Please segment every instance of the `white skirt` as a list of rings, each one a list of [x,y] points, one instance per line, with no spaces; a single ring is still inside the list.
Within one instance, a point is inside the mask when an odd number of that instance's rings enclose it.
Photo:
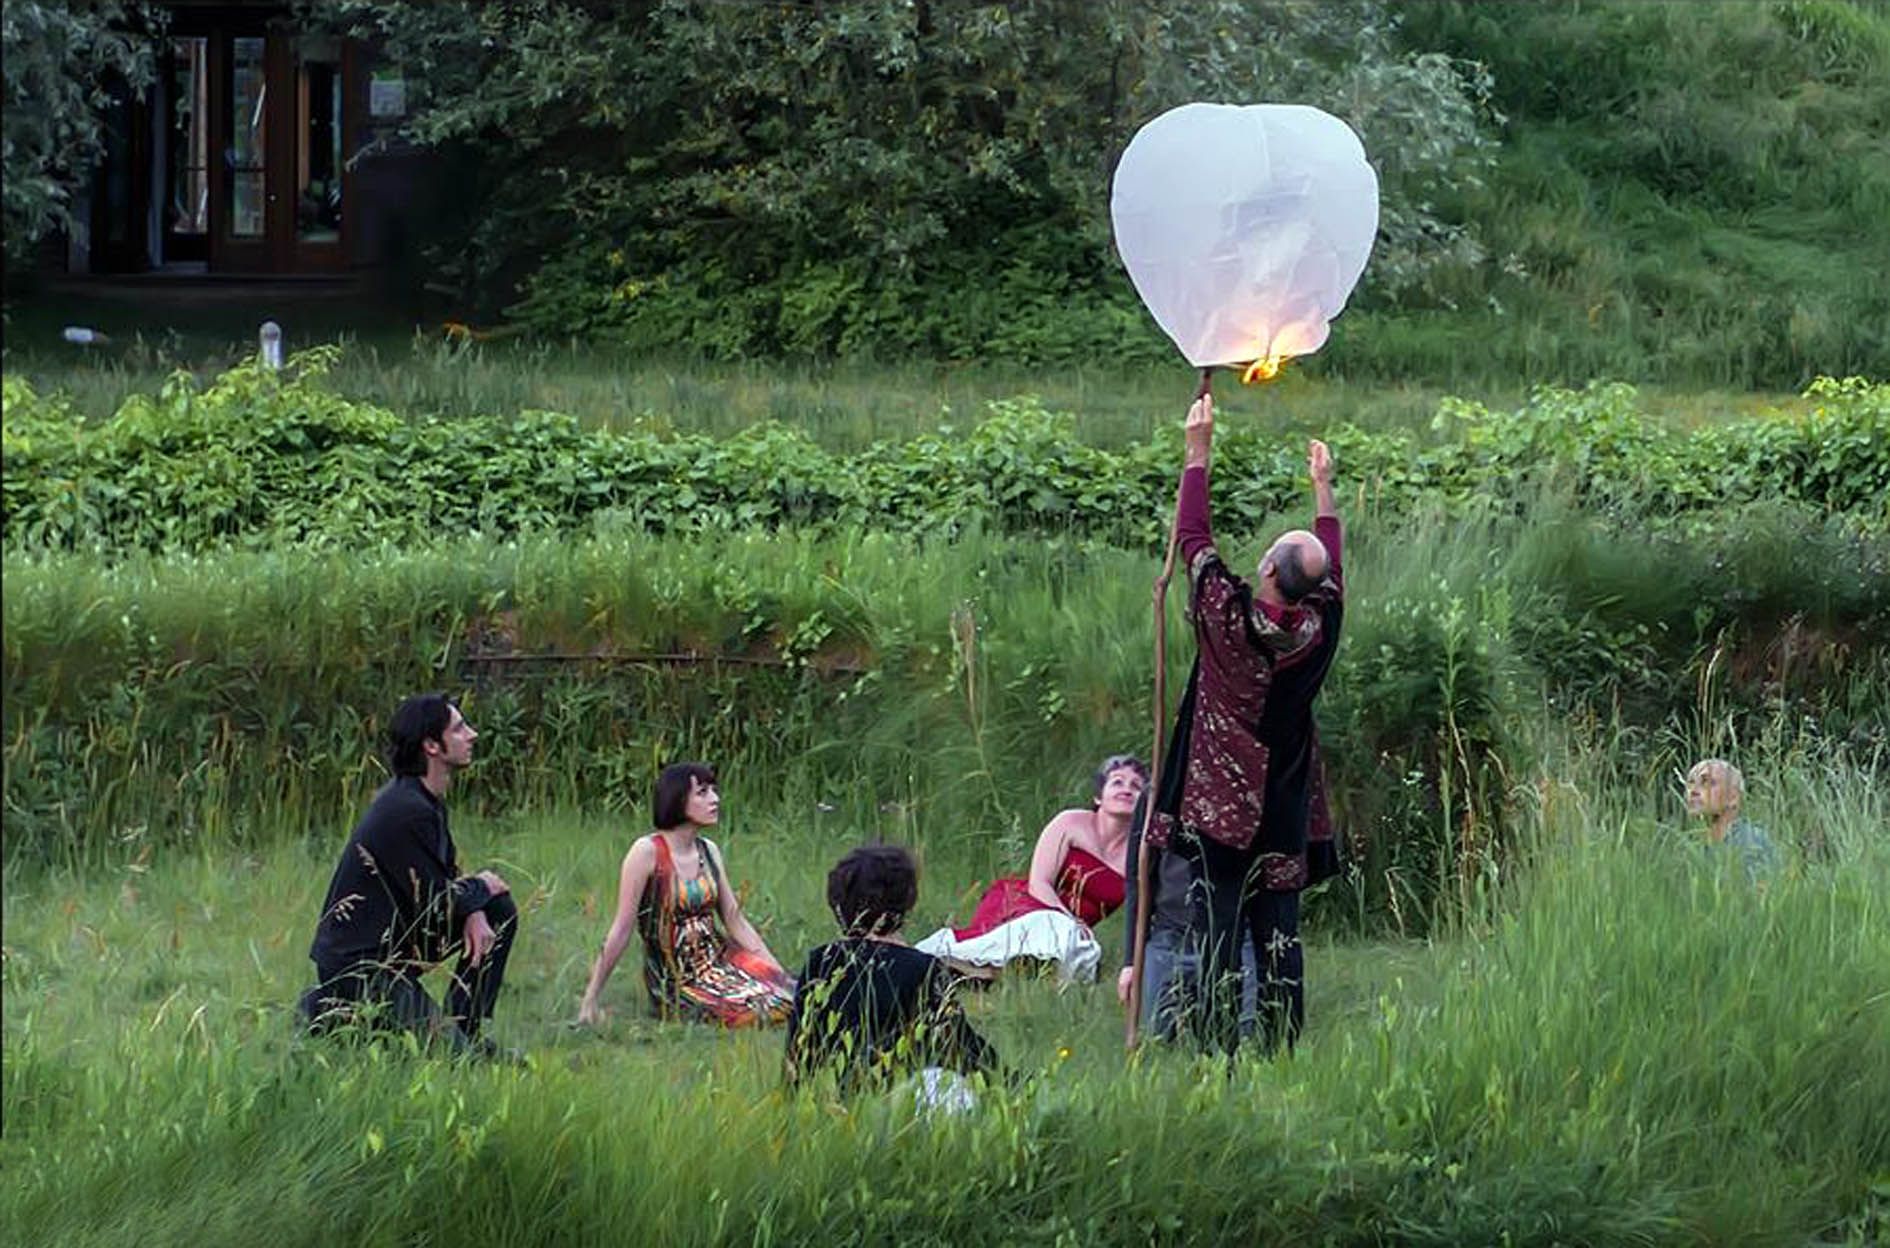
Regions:
[[[1063,911],[1043,910],[1028,913],[1006,922],[981,935],[963,941],[956,938],[951,928],[942,928],[915,944],[914,948],[964,968],[994,972],[1018,958],[1056,964],[1059,981],[1094,981],[1101,959],[1101,947],[1088,927]]]

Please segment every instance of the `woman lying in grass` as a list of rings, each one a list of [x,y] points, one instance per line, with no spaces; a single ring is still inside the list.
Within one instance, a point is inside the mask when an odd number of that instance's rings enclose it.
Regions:
[[[641,934],[645,948],[644,975],[653,1007],[657,1014],[733,1026],[780,1023],[786,1019],[795,986],[745,915],[724,870],[719,849],[701,832],[719,820],[719,797],[714,770],[701,763],[678,763],[663,769],[654,788],[655,832],[636,840],[622,862],[618,908],[603,948],[593,966],[579,1012],[579,1022],[589,1024],[602,1020],[599,998],[604,985],[628,943],[633,928]]]
[[[993,1049],[969,1026],[954,995],[955,978],[941,961],[906,944],[897,934],[917,898],[917,869],[908,851],[896,846],[871,846],[852,850],[830,871],[826,895],[843,937],[810,952],[794,999],[786,1047],[786,1075],[791,1084],[824,1070],[833,1073],[845,1091],[906,1074],[921,1073],[926,1088],[938,1088],[941,1072],[976,1073],[997,1070]]]
[[[998,878],[983,894],[970,924],[959,929],[941,928],[916,946],[971,974],[990,974],[1017,958],[1056,964],[1061,979],[1095,979],[1101,951],[1091,928],[1122,905],[1125,894],[1126,847],[1134,808],[1148,780],[1146,766],[1131,754],[1107,757],[1094,775],[1092,809],[1068,809],[1055,816],[1041,831],[1026,878]]]

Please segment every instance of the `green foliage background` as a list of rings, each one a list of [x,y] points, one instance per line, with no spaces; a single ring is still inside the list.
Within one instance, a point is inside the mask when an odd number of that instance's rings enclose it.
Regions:
[[[730,438],[592,429],[558,413],[415,419],[335,394],[321,379],[337,353],[328,347],[297,357],[284,377],[245,363],[203,387],[180,371],[154,394],[133,394],[108,421],[88,423],[17,376],[5,379],[4,541],[9,550],[187,551],[297,543],[358,548],[472,529],[494,536],[615,524],[661,533],[788,526],[949,536],[967,530],[1052,534],[1149,549],[1161,542],[1177,450],[1172,433],[1107,451],[1080,438],[1074,417],[1028,398],[994,401],[962,437],[939,431],[846,453],[825,449],[798,428],[763,421]],[[1514,511],[1546,489],[1584,510],[1671,525],[1698,511],[1753,501],[1800,502],[1880,531],[1890,522],[1890,385],[1825,379],[1813,383],[1806,413],[1767,415],[1680,432],[1639,412],[1632,386],[1594,384],[1583,391],[1543,390],[1513,412],[1455,399],[1442,402],[1428,438],[1408,428],[1369,430],[1342,423],[1324,431],[1364,504],[1400,516],[1426,501],[1467,517]],[[1299,453],[1255,423],[1232,425],[1218,441],[1217,510],[1223,524],[1239,532],[1290,506],[1302,491]]]
[[[371,4],[338,0],[313,9],[319,19],[373,38],[426,86],[406,136],[442,154],[454,193],[428,214],[434,280],[458,289],[458,306],[558,335],[577,334],[717,358],[863,356],[1056,362],[1102,355],[1153,362],[1173,353],[1140,309],[1109,245],[1106,205],[1113,158],[1141,122],[1187,99],[1306,101],[1332,110],[1359,130],[1383,182],[1384,227],[1343,333],[1312,367],[1350,376],[1525,382],[1614,377],[1797,389],[1818,373],[1890,372],[1890,13],[1870,0],[1456,4],[1231,0],[1181,6],[1138,0],[1033,0],[1019,4],[785,4],[758,23],[746,7],[721,4]]]
[[[900,839],[939,828],[982,871],[1019,858],[1029,838],[1022,814],[1064,802],[1070,764],[1142,742],[1148,654],[1147,567],[1162,538],[1178,452],[1169,437],[1099,449],[1034,400],[999,400],[964,437],[935,432],[846,452],[771,423],[727,439],[581,428],[566,416],[411,418],[330,391],[325,348],[274,374],[245,363],[201,388],[185,374],[91,422],[14,376],[5,380],[7,847],[33,860],[90,863],[124,837],[249,846],[264,829],[334,822],[375,775],[373,718],[414,687],[461,688],[487,733],[479,790],[488,808],[633,808],[651,769],[680,750],[715,757],[758,799],[837,808]],[[1803,409],[1684,429],[1641,412],[1630,386],[1543,392],[1513,411],[1446,399],[1430,429],[1335,427],[1356,599],[1322,718],[1357,870],[1316,905],[1350,926],[1424,929],[1492,864],[1509,864],[1517,788],[1540,716],[1622,728],[1624,767],[1668,749],[1677,723],[1736,736],[1800,715],[1786,736],[1836,741],[1871,757],[1890,742],[1881,694],[1890,626],[1890,388],[1855,379],[1814,383]],[[1234,560],[1305,508],[1300,456],[1253,423],[1228,427],[1216,449],[1216,518]]]
[[[432,191],[407,206],[419,253],[397,257],[400,273],[444,315],[716,360],[862,358],[1065,363],[1076,360],[1169,361],[1173,351],[1141,310],[1112,251],[1106,217],[1112,162],[1140,123],[1185,100],[1289,100],[1323,106],[1355,126],[1381,176],[1383,228],[1342,332],[1310,367],[1328,375],[1462,386],[1584,382],[1595,377],[1790,391],[1818,376],[1890,372],[1890,27],[1881,0],[1596,0],[1583,4],[1272,0],[1030,0],[1006,5],[859,0],[755,6],[686,0],[398,3],[308,0],[297,21],[359,35],[407,79],[414,108],[397,141],[433,154]],[[153,8],[6,2],[8,266],[82,199],[109,94],[149,76]]]
[[[0,62],[4,63],[3,179],[0,183],[0,205],[4,206],[5,254],[9,273],[22,264],[40,238],[85,216],[84,195],[74,195],[104,151],[101,115],[116,93],[148,87],[155,73],[149,32],[161,28],[163,13],[153,4],[115,0],[79,5],[52,0],[6,0],[0,11]]]

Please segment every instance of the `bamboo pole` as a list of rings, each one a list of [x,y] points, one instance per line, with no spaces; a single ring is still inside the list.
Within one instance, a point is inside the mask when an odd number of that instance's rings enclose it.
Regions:
[[[1166,592],[1172,576],[1177,550],[1179,510],[1179,488],[1162,567],[1154,585],[1155,664],[1153,698],[1153,739],[1147,795],[1139,837],[1136,868],[1137,900],[1132,949],[1132,966],[1126,1024],[1126,1046],[1132,1050],[1138,1046],[1147,938],[1153,899],[1151,895],[1151,855],[1148,834],[1155,811],[1162,775],[1166,718]],[[1202,368],[1194,400],[1198,400],[1210,394],[1213,368]]]

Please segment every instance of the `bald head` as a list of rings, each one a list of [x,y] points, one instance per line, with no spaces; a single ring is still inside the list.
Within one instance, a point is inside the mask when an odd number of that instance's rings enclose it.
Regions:
[[[1289,605],[1298,602],[1318,587],[1328,572],[1328,553],[1313,533],[1303,530],[1293,530],[1282,535],[1270,546],[1259,565],[1260,595],[1276,605]]]

